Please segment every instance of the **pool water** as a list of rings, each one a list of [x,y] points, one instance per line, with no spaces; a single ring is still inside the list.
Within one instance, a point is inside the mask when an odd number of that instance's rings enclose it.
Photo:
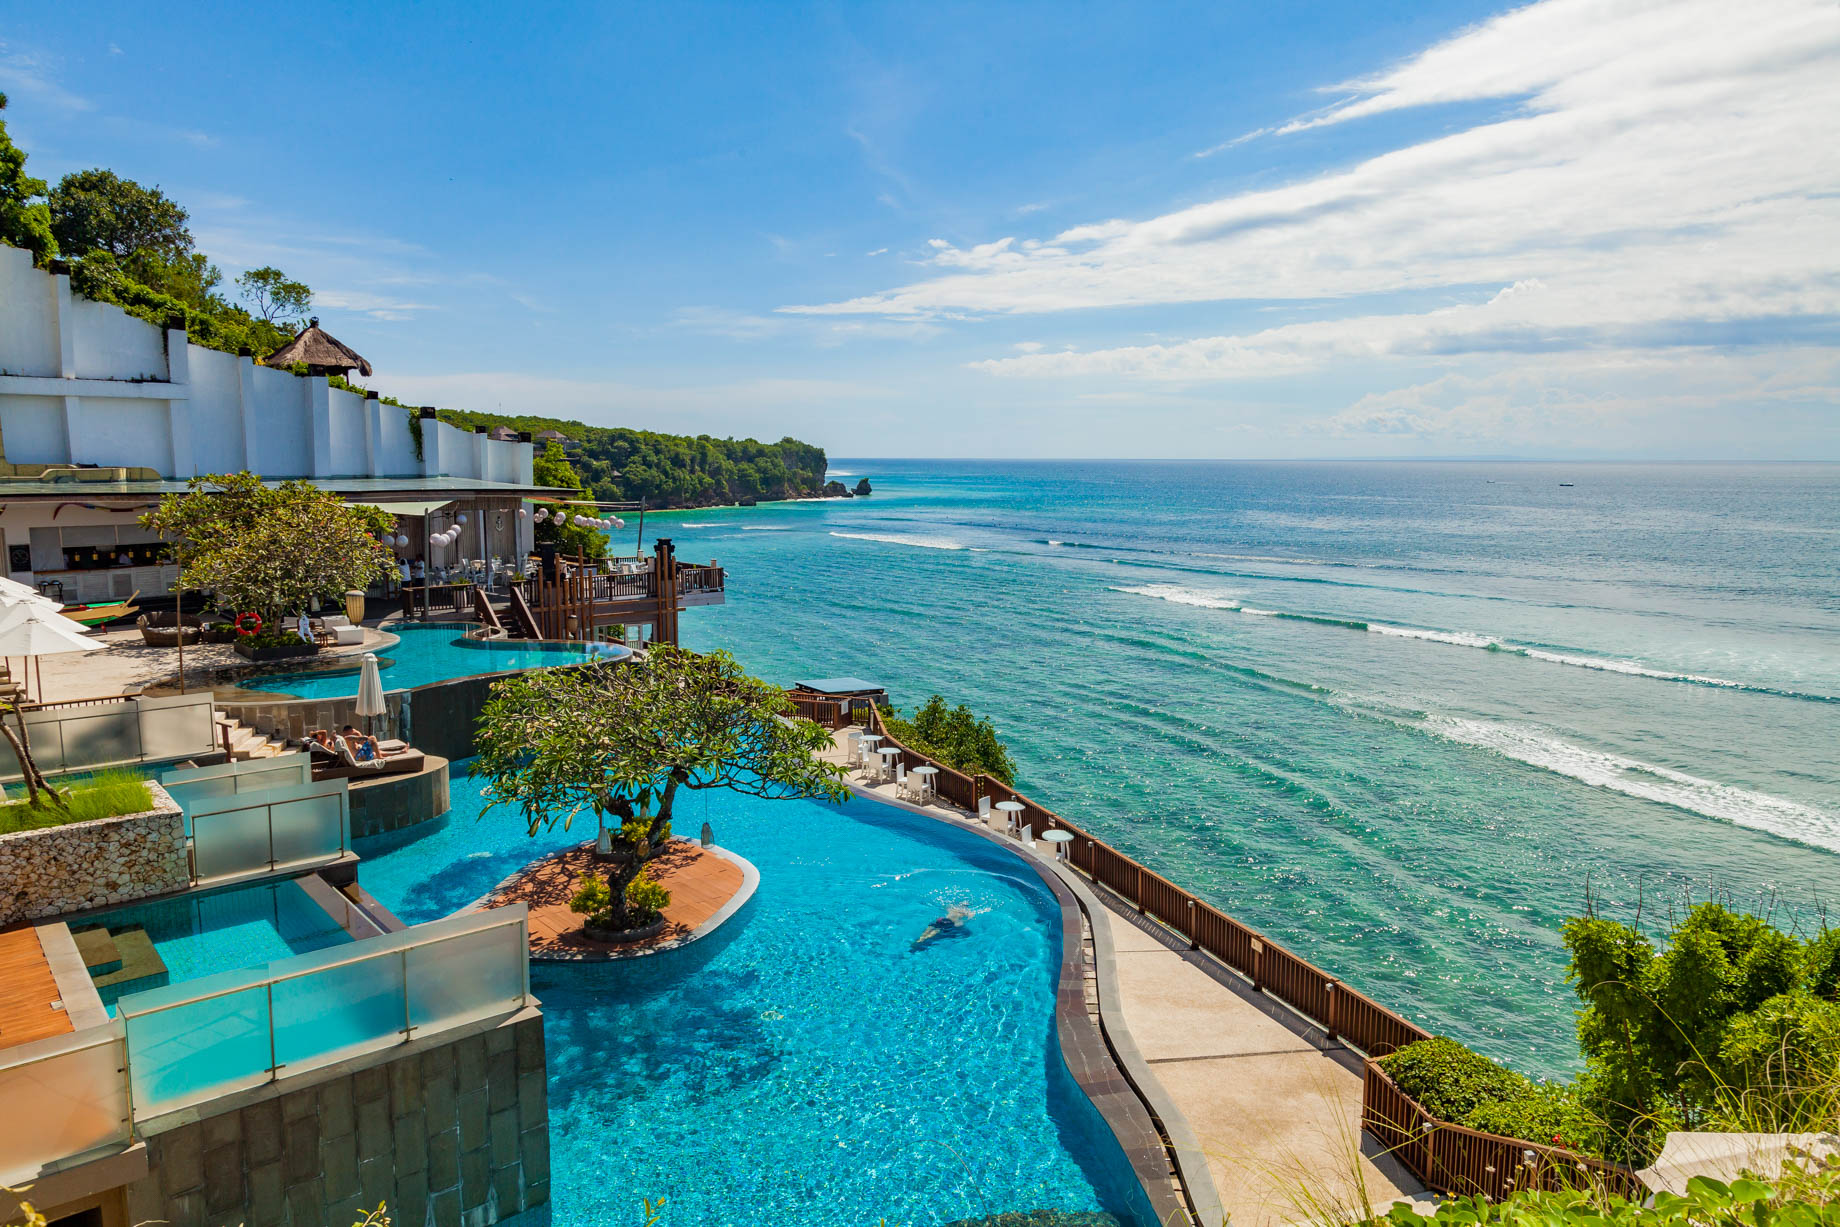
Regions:
[[[335,946],[355,939],[293,880],[232,888],[125,907],[70,925],[74,934],[106,928],[123,963],[119,970],[91,969],[100,997],[112,1016],[120,996]],[[148,960],[149,949],[158,962]]]
[[[399,644],[378,652],[385,691],[411,688],[435,682],[495,672],[574,663],[588,658],[581,646],[557,643],[528,643],[514,640],[482,641],[466,639],[466,631],[477,628],[471,623],[392,623],[389,632],[400,636]],[[239,683],[243,688],[289,694],[304,698],[333,698],[357,695],[360,667],[357,657],[348,668],[275,673],[252,676]]]
[[[1041,1209],[1147,1225],[1154,1221],[1121,1151],[1064,1068],[1052,1027],[1060,920],[1052,894],[1017,857],[967,832],[863,800],[838,807],[704,792],[684,803],[676,824],[686,832],[710,821],[718,843],[752,860],[762,875],[757,895],[716,934],[674,952],[604,964],[532,964],[532,983],[546,1016],[552,1168],[552,1204],[535,1215],[561,1227],[641,1220],[640,1197],[667,1198],[664,1227],[771,1222],[817,1227],[944,1224]],[[471,902],[530,859],[593,836],[593,822],[531,838],[518,814],[496,811],[481,818],[477,783],[456,766],[448,817],[360,843],[363,886],[408,923],[437,918]],[[957,935],[916,943],[930,923],[956,906],[972,913]]]

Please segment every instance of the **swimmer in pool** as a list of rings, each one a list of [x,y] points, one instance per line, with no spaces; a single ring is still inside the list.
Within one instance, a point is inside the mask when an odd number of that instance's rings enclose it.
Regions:
[[[948,910],[947,915],[932,922],[920,936],[912,943],[911,950],[919,950],[928,942],[936,938],[960,937],[969,935],[964,923],[974,914],[970,908],[960,905],[952,905]]]

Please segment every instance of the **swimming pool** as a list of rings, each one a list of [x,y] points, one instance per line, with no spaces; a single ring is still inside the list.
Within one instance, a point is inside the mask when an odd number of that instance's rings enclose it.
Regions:
[[[502,671],[574,663],[589,658],[582,645],[546,642],[530,643],[513,640],[482,641],[466,639],[466,631],[477,628],[471,623],[393,623],[388,630],[401,638],[398,644],[379,652],[384,690],[406,689],[444,680]],[[238,682],[242,688],[288,694],[303,698],[332,698],[356,695],[361,664],[358,657],[350,657],[348,667],[254,675]],[[613,655],[628,655],[625,648],[611,648]]]
[[[70,925],[87,962],[104,958],[89,969],[104,1005],[113,1016],[117,1000],[123,995],[314,951],[355,940],[297,882],[289,881],[231,888],[120,908]],[[89,936],[99,930],[107,932],[106,939]],[[116,957],[108,959],[110,944]]]
[[[717,934],[665,955],[601,964],[533,964],[532,989],[543,1001],[548,1054],[552,1203],[533,1214],[560,1227],[638,1220],[640,1197],[668,1198],[667,1224],[789,1223],[809,1227],[945,1224],[1036,1208],[1146,1225],[1154,1221],[1121,1151],[1062,1063],[1053,1029],[1060,923],[1055,899],[1026,864],[969,832],[862,800],[840,807],[703,793],[679,809],[678,828],[689,832],[710,821],[718,843],[752,860],[762,875],[757,895]],[[408,923],[431,919],[463,907],[531,858],[592,836],[593,824],[530,838],[516,813],[479,814],[478,786],[456,765],[448,817],[359,843],[363,886]],[[960,935],[914,944],[930,922],[956,905],[972,912]]]

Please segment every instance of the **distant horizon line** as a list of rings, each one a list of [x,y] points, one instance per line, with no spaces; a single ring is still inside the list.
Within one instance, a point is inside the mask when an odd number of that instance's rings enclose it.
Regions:
[[[1023,464],[1083,463],[1250,464],[1382,464],[1415,463],[1460,464],[1640,465],[1666,467],[1840,466],[1840,459],[1732,459],[1678,460],[1627,458],[1590,458],[1498,456],[1312,457],[1222,457],[1215,458],[1079,456],[1052,457],[960,456],[830,456],[827,451],[827,461],[854,463],[990,463]]]

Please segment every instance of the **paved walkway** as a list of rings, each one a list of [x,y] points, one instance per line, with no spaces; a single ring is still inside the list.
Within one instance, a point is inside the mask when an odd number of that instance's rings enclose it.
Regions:
[[[649,863],[655,876],[671,893],[671,902],[662,910],[666,925],[658,935],[641,942],[615,944],[592,941],[582,932],[583,917],[569,909],[568,901],[585,875],[605,872],[594,860],[592,841],[533,862],[495,887],[475,908],[486,908],[522,901],[528,905],[531,957],[558,960],[594,960],[632,956],[682,944],[719,914],[746,885],[746,875],[740,862],[684,839],[675,839]]]
[[[39,700],[38,686],[42,670],[44,701],[60,701],[116,695],[177,674],[179,648],[148,646],[137,626],[91,634],[91,638],[106,645],[108,650],[87,653],[73,652],[42,657],[32,664],[32,697]],[[210,669],[252,668],[251,662],[234,652],[232,645],[192,644],[184,649],[185,670],[195,690]],[[324,650],[314,659],[326,659],[334,655],[359,655],[386,641],[386,634],[367,626],[364,644]],[[24,680],[21,672],[15,657],[15,680]]]
[[[1144,917],[1112,893],[1087,883],[1102,902],[1113,949],[1113,970],[1120,1018],[1106,1017],[1108,1027],[1122,1023],[1142,1058],[1194,1135],[1233,1227],[1255,1227],[1325,1218],[1333,1208],[1365,1219],[1364,1204],[1382,1212],[1396,1200],[1425,1199],[1425,1191],[1360,1130],[1362,1078],[1360,1057],[1339,1044],[1324,1045],[1321,1029],[1260,993],[1214,958],[1188,950],[1185,938]],[[900,800],[892,785],[867,786],[853,773],[852,783],[878,799]],[[846,731],[837,731],[828,760],[846,761]],[[964,819],[964,812],[942,804],[932,808]],[[1036,854],[1052,857],[1051,846],[1040,843]],[[1002,821],[993,814],[992,829],[1002,832]]]

